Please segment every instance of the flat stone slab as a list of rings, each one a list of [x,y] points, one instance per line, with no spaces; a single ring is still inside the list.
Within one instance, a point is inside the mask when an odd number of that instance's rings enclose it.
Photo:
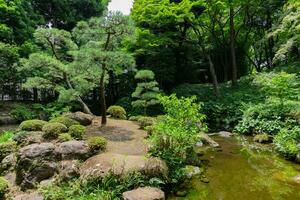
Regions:
[[[165,200],[165,195],[163,191],[157,188],[149,187],[142,187],[144,188],[140,188],[130,191],[124,192],[122,196],[124,200]]]

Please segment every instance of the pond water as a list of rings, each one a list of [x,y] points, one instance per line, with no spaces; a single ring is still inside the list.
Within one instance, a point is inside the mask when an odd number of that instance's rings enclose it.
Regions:
[[[18,126],[19,125],[0,125],[0,134],[5,131],[15,130]]]
[[[186,197],[178,197],[172,196],[167,199],[170,200],[253,200],[300,200],[300,184],[293,181],[292,178],[300,174],[300,165],[287,161],[279,157],[273,152],[265,150],[262,150],[255,145],[247,142],[246,138],[222,138],[218,137],[214,139],[222,146],[222,151],[209,151],[202,159],[209,161],[206,168],[205,176],[209,179],[209,183],[205,183],[201,182],[199,177],[195,177],[183,185],[183,189],[189,192]]]

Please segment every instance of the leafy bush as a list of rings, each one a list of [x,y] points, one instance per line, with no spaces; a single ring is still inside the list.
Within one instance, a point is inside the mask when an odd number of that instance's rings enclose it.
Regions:
[[[75,107],[75,105],[69,106],[71,105],[66,105],[62,103],[57,102],[53,102],[45,105],[39,104],[34,104],[33,107],[34,109],[39,110],[40,110],[45,114],[47,119],[52,119],[60,116],[64,113],[70,112],[71,108],[74,107]]]
[[[89,148],[93,151],[105,151],[107,144],[107,142],[105,138],[98,136],[94,136],[96,137],[92,137],[88,139],[88,144]]]
[[[58,140],[61,142],[65,142],[70,141],[73,139],[71,135],[68,133],[63,133],[58,136]]]
[[[55,122],[57,123],[49,123],[44,126],[42,130],[44,132],[43,134],[43,138],[48,139],[56,139],[60,134],[68,131],[68,128],[63,124],[59,123]]]
[[[145,127],[154,125],[156,120],[154,120],[156,119],[152,117],[148,117],[142,116],[137,119],[137,120],[141,129],[144,129]]]
[[[9,131],[7,131],[3,133],[0,135],[0,144],[8,141],[12,139],[13,135],[13,133]]]
[[[0,161],[2,161],[5,157],[14,152],[17,150],[17,143],[13,141],[6,141],[8,142],[1,143],[0,146]]]
[[[19,127],[21,130],[28,131],[41,131],[44,125],[46,125],[48,122],[41,120],[29,120],[22,122]]]
[[[78,139],[82,139],[86,132],[86,127],[82,125],[72,125],[69,129],[69,133],[73,138]]]
[[[193,148],[198,139],[199,132],[207,129],[206,125],[203,122],[205,115],[201,114],[201,110],[202,104],[195,103],[197,97],[187,98],[182,98],[178,99],[174,94],[170,96],[159,97],[160,102],[163,106],[166,113],[164,117],[157,122],[153,127],[154,130],[152,134],[149,138],[151,145],[151,153],[155,156],[161,157],[169,165],[170,173],[173,179],[178,180],[183,176],[183,165],[186,159],[189,155],[187,156],[189,149]]]
[[[128,119],[131,121],[137,121],[142,117],[144,117],[139,115],[137,116],[132,116]]]
[[[11,110],[10,114],[13,118],[19,122],[21,122],[25,120],[30,120],[36,118],[37,118],[37,117],[36,113],[32,111],[32,110],[28,108],[28,106],[21,105],[17,104],[19,105],[14,105],[12,110]]]
[[[79,125],[80,123],[74,120],[64,116],[62,116],[54,118],[49,121],[51,123],[57,123],[55,122],[63,124],[68,128],[74,125]]]
[[[4,199],[4,197],[8,189],[9,185],[8,181],[2,177],[0,177],[0,199]]]
[[[284,155],[290,158],[294,158],[300,150],[299,143],[300,145],[300,127],[298,126],[295,127],[291,129],[287,129],[285,128],[280,130],[280,131],[274,138],[274,143],[276,147],[277,150]]]
[[[107,113],[109,113],[113,118],[126,119],[126,112],[124,108],[123,107],[114,105],[115,106],[111,106],[107,109]]]

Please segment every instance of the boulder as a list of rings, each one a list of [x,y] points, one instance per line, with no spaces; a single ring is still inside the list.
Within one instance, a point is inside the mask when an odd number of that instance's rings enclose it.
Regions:
[[[0,173],[1,173],[7,170],[11,170],[15,167],[17,159],[16,158],[16,154],[14,153],[11,154],[5,157],[2,161],[0,165]]]
[[[84,112],[76,112],[74,113],[65,113],[64,116],[65,116],[72,119],[77,121],[82,125],[86,126],[91,124],[94,117],[93,115],[82,113]]]
[[[19,144],[17,145],[26,146],[32,144],[38,143],[42,143],[43,141],[43,136],[42,138],[43,132],[41,131],[29,131],[31,132],[21,131],[23,132],[19,132],[14,135],[13,140],[17,142]]]
[[[188,178],[192,178],[193,176],[200,175],[204,170],[199,167],[190,165],[187,165],[184,170],[187,177]]]
[[[200,140],[205,144],[207,144],[215,148],[221,147],[220,146],[220,145],[212,139],[206,134],[205,133],[201,133],[200,135],[199,133]]]
[[[290,179],[292,183],[293,182],[295,184],[300,186],[300,175],[296,175],[298,176],[295,176]]]
[[[255,135],[253,139],[254,142],[261,143],[266,143],[270,142],[270,138],[269,135],[265,134],[257,134],[259,135]]]
[[[79,161],[75,160],[65,160],[60,162],[58,167],[59,175],[59,179],[62,181],[66,181],[79,176]]]
[[[60,158],[64,160],[69,159],[86,159],[91,156],[91,152],[89,148],[87,143],[84,141],[80,141],[72,140],[74,141],[69,141],[61,143],[57,146],[55,150],[56,154],[60,156]]]
[[[165,200],[165,195],[163,191],[157,188],[149,187],[145,187],[141,188],[138,188],[134,190],[125,192],[122,195],[123,199],[126,200]]]
[[[295,162],[300,163],[300,153],[299,153],[296,155]]]
[[[84,162],[80,169],[80,174],[81,178],[85,179],[99,177],[104,177],[110,173],[118,176],[122,176],[134,172],[139,172],[148,176],[153,177],[161,177],[165,178],[168,174],[168,170],[167,166],[165,162],[157,158],[147,158],[143,156],[126,155],[107,153],[97,155],[88,159],[88,160]]]
[[[16,175],[16,182],[21,188],[23,190],[34,188],[36,184],[43,180],[47,179],[53,176],[56,172],[57,166],[55,160],[57,158],[57,154],[55,152],[55,146],[51,143],[42,143],[40,144],[34,144],[21,148],[17,154]]]
[[[29,193],[21,194],[13,198],[13,200],[44,200],[43,196],[40,194],[36,192],[32,192],[34,193]]]

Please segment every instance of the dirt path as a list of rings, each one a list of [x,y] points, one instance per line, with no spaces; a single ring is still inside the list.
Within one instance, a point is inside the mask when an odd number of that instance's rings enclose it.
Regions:
[[[108,141],[108,145],[107,152],[111,153],[115,153],[129,155],[147,155],[147,146],[145,143],[145,138],[148,134],[146,132],[140,129],[138,125],[131,121],[124,120],[108,119],[107,125],[105,127],[97,126],[88,126],[87,137],[96,136],[100,136],[105,137]],[[100,121],[101,119],[97,117],[96,121]]]

